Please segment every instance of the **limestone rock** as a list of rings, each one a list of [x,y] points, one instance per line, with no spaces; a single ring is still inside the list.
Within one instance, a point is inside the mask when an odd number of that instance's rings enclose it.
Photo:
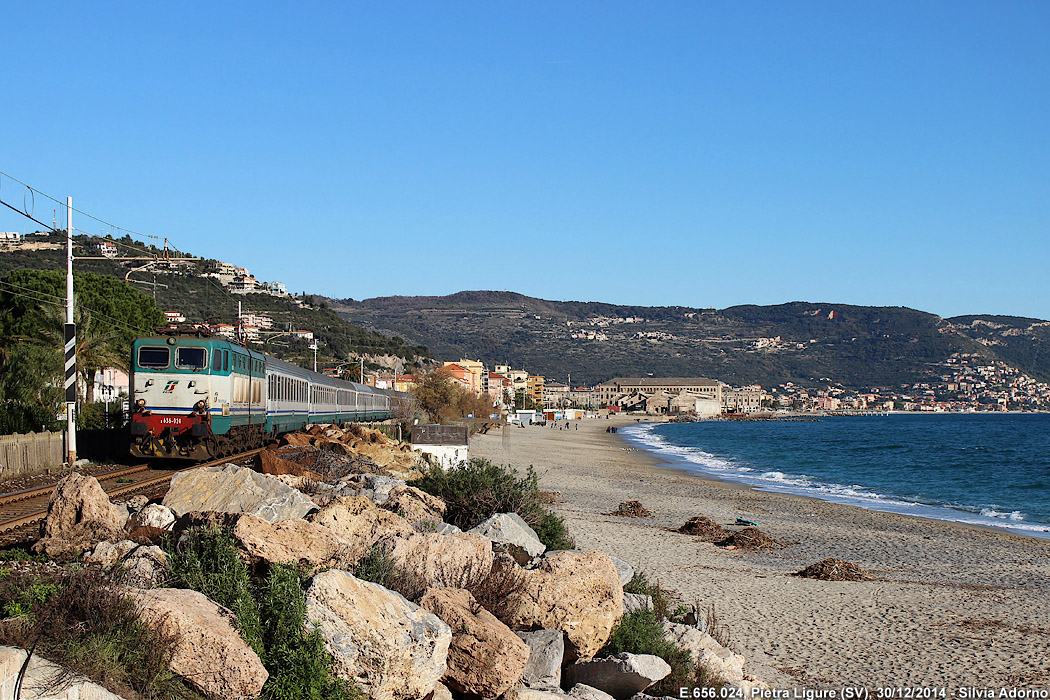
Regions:
[[[574,698],[578,700],[614,700],[613,696],[597,688],[581,683],[577,683],[569,690],[568,695],[570,698]]]
[[[655,655],[622,652],[605,658],[587,661],[568,666],[564,670],[565,682],[571,684],[582,683],[609,694],[618,700],[625,700],[647,688],[670,674],[671,668],[665,660]]]
[[[309,446],[311,443],[311,436],[303,433],[295,432],[297,433],[289,433],[282,436],[279,441],[279,446]]]
[[[321,475],[290,460],[283,459],[273,449],[264,449],[256,455],[253,461],[256,468],[260,473],[272,476],[290,475],[317,480],[322,479]]]
[[[101,541],[118,541],[123,538],[123,527],[127,517],[127,509],[112,505],[97,479],[74,472],[60,480],[49,502],[47,515],[41,527],[41,538],[34,546],[35,551],[42,551],[53,557],[78,556]]]
[[[505,625],[477,603],[472,595],[466,590],[446,588],[431,588],[421,597],[420,606],[432,612],[454,631],[447,659],[448,668],[444,680],[451,689],[461,693],[489,697],[499,696],[516,684],[521,677],[529,657],[529,647]]]
[[[652,596],[643,594],[624,593],[624,616],[641,609],[653,610],[653,603]]]
[[[520,631],[516,634],[527,644],[530,650],[529,660],[522,675],[521,682],[526,687],[538,690],[561,691],[562,663],[564,655],[564,641],[562,632],[558,630],[537,630],[535,631]]]
[[[346,553],[348,563],[355,563],[367,554],[368,550],[382,539],[394,537],[407,537],[415,532],[406,520],[395,514],[377,507],[369,499],[359,496],[338,496],[330,503],[308,517],[309,521],[327,528],[347,543],[349,548]]]
[[[167,556],[163,550],[156,546],[142,545],[130,540],[125,540],[115,543],[101,542],[96,545],[93,551],[85,553],[82,558],[85,563],[98,565],[110,574],[118,574],[122,583],[141,589],[155,588],[163,585],[167,579]]]
[[[21,699],[26,700],[124,700],[120,696],[113,694],[105,688],[83,677],[74,674],[55,689],[55,679],[64,677],[70,672],[34,653],[30,660],[22,684]],[[14,697],[13,689],[26,658],[26,650],[0,645],[0,698],[8,699]]]
[[[414,598],[428,588],[472,588],[487,577],[492,567],[493,555],[490,542],[482,536],[468,533],[441,535],[434,533],[413,533],[406,537],[396,537],[385,539],[382,543],[397,566],[408,578],[408,585],[417,590],[407,593]]]
[[[176,519],[171,510],[165,506],[160,504],[151,504],[144,507],[133,514],[125,526],[127,530],[131,531],[141,527],[147,527],[156,528],[163,531],[171,529]]]
[[[617,571],[622,585],[627,585],[633,577],[635,572],[632,566],[625,561],[612,555],[608,555],[612,561]]]
[[[250,513],[270,522],[302,518],[317,507],[306,495],[272,478],[248,468],[233,465],[213,466],[175,474],[163,503],[178,516],[193,511],[209,511],[231,513]]]
[[[360,475],[360,482],[362,486],[361,495],[372,501],[377,505],[384,505],[390,500],[392,492],[398,488],[406,486],[405,481],[388,476],[371,474]]]
[[[743,656],[734,653],[722,646],[709,634],[690,626],[664,622],[664,638],[689,650],[694,661],[698,661],[708,673],[728,683],[734,683],[744,679],[743,668],[745,661]]]
[[[438,683],[428,700],[454,700],[450,690],[442,683]]]
[[[408,601],[402,596],[373,583],[360,580],[345,571],[332,569],[315,575],[306,593],[307,618],[316,623],[334,660],[333,670],[339,677],[357,682],[372,700],[416,700],[430,694],[446,671],[446,661],[452,636],[450,628],[433,614]]]
[[[566,700],[570,697],[563,693],[555,691],[545,691],[521,687],[517,687],[510,690],[505,693],[502,700]]]
[[[271,523],[255,516],[246,514],[238,517],[231,531],[253,563],[291,563],[310,568],[330,566],[344,561],[351,546],[327,528],[305,520],[288,520],[276,523]]]
[[[149,498],[141,494],[140,494],[129,497],[123,504],[133,513],[141,510],[149,504]]]
[[[147,625],[175,638],[175,650],[169,665],[171,671],[183,677],[202,692],[212,698],[227,700],[256,699],[269,675],[259,658],[242,639],[232,624],[234,619],[232,613],[196,591],[181,589],[155,589],[148,591],[131,591],[130,595],[139,603],[140,619]]]
[[[429,519],[423,519],[413,523],[412,527],[418,532],[426,533],[430,532],[443,535],[448,535],[462,532],[462,530],[456,526],[439,520]]]
[[[502,583],[507,593],[493,608],[492,612],[513,629],[555,629],[564,632],[566,640],[566,660],[591,658],[607,641],[613,627],[623,612],[623,591],[613,564],[605,553],[565,551],[542,559],[535,570],[520,569],[504,556],[495,558],[491,576]]]
[[[534,530],[516,513],[499,513],[491,516],[472,528],[469,532],[482,535],[491,540],[497,548],[512,554],[519,564],[525,564],[527,560],[542,555],[546,548],[540,541]],[[522,561],[521,552],[526,556],[526,560]]]
[[[446,505],[444,501],[417,488],[405,485],[398,485],[390,490],[388,500],[382,505],[386,509],[399,514],[411,523],[427,519],[441,521],[446,511]]]

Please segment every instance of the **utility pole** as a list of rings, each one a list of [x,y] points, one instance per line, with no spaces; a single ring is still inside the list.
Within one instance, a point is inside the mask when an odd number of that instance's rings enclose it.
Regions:
[[[76,432],[75,419],[76,397],[76,336],[74,320],[73,273],[73,252],[72,197],[67,197],[67,263],[66,286],[66,308],[64,332],[65,344],[65,394],[67,429],[67,462],[71,469],[76,461]]]
[[[360,359],[360,383],[363,384],[365,383],[364,374],[364,361],[363,356]]]
[[[309,346],[313,351],[313,370],[316,374],[317,370],[317,352],[318,348],[317,341],[316,340]]]

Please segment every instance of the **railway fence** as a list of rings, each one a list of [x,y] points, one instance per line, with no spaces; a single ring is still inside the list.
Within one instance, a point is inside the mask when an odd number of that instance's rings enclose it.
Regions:
[[[22,477],[34,476],[46,473],[50,470],[62,466],[65,460],[65,431],[45,431],[37,433],[16,434],[0,436],[0,480],[7,480]]]

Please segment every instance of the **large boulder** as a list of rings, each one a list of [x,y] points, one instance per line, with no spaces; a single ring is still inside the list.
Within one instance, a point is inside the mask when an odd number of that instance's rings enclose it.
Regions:
[[[390,490],[388,500],[382,504],[384,508],[400,515],[411,523],[426,520],[442,521],[447,507],[444,501],[439,498],[417,488],[405,485],[398,485]]]
[[[647,688],[670,674],[671,668],[665,660],[655,655],[622,652],[605,658],[581,662],[569,666],[564,669],[564,679],[567,684],[584,684],[609,694],[618,700],[625,700]]]
[[[694,663],[698,663],[708,674],[726,683],[734,683],[744,680],[743,668],[745,661],[744,657],[734,653],[720,644],[709,634],[691,626],[664,622],[664,639],[688,650]]]
[[[415,533],[405,537],[392,537],[383,541],[382,545],[389,553],[398,570],[406,579],[405,583],[412,591],[407,593],[414,598],[428,588],[473,588],[489,575],[493,561],[493,552],[489,541],[482,536],[466,533],[443,535],[435,533]]]
[[[119,696],[112,693],[102,686],[88,680],[43,658],[38,654],[33,654],[26,667],[21,686],[21,699],[26,700],[124,700]],[[25,663],[27,654],[25,650],[8,646],[0,646],[0,698],[7,700],[14,697],[14,688]],[[57,684],[56,679],[65,679]]]
[[[132,514],[124,527],[129,531],[133,531],[138,528],[146,527],[153,528],[163,531],[170,530],[175,523],[176,517],[170,509],[160,504],[149,504]]]
[[[547,691],[539,690],[523,687],[517,687],[510,690],[505,693],[502,700],[565,700],[571,696],[557,691]]]
[[[495,580],[504,594],[492,604],[493,612],[513,629],[555,629],[564,633],[566,640],[566,661],[591,658],[607,641],[614,625],[623,614],[623,591],[614,565],[606,554],[599,552],[565,551],[543,558],[534,570],[518,568],[507,556],[496,556],[489,581],[481,583],[482,588]]]
[[[558,630],[536,630],[534,631],[520,631],[516,634],[527,644],[530,650],[529,659],[521,679],[522,686],[538,690],[561,691],[562,665],[564,654],[564,640],[562,632]]]
[[[501,551],[506,551],[516,558],[519,564],[525,564],[530,559],[541,555],[546,549],[532,528],[516,513],[497,513],[484,520],[468,532],[482,535],[491,540],[496,548]]]
[[[315,575],[306,593],[307,618],[316,624],[334,660],[333,670],[339,677],[357,682],[372,700],[418,700],[433,691],[447,669],[446,662],[452,635],[450,627],[431,613],[412,603],[399,594],[373,583],[360,580],[345,571],[332,569]]]
[[[250,513],[270,522],[303,518],[317,507],[314,502],[302,493],[266,475],[260,474],[249,468],[233,465],[213,466],[175,473],[163,502],[177,517],[192,511],[209,511],[229,513]]]
[[[349,548],[346,554],[349,563],[355,563],[366,554],[370,548],[384,538],[410,536],[414,531],[409,522],[395,514],[377,507],[369,499],[359,496],[340,496],[308,517],[309,521],[328,529],[347,543]]]
[[[272,523],[253,515],[238,516],[231,531],[253,564],[293,563],[308,568],[317,568],[337,565],[345,560],[351,546],[326,527],[302,520],[289,520]]]
[[[614,700],[613,696],[595,687],[580,683],[577,683],[571,687],[568,693],[568,697],[577,700]]]
[[[499,696],[518,683],[529,659],[529,647],[505,625],[477,603],[472,595],[466,590],[446,588],[431,588],[421,597],[420,606],[432,612],[452,629],[453,635],[449,650],[447,663],[448,667],[444,680],[447,686],[457,692],[489,698]]]
[[[269,675],[259,658],[239,635],[233,624],[233,614],[196,591],[181,589],[156,589],[148,591],[130,591],[129,593],[139,604],[140,618],[145,624],[174,639],[175,647],[168,668],[211,698],[227,700],[249,700],[257,697]]]
[[[118,541],[123,539],[123,527],[127,518],[128,509],[112,504],[99,483],[94,477],[73,472],[60,480],[49,501],[47,515],[41,527],[41,538],[34,546],[34,551],[42,551],[52,557],[78,556],[101,541]]]
[[[281,458],[275,450],[269,449],[264,449],[257,454],[253,461],[256,468],[260,473],[273,476],[290,475],[306,478],[318,481],[323,479],[322,475],[293,461]]]
[[[82,559],[85,563],[97,565],[108,573],[118,576],[122,583],[137,588],[145,589],[163,586],[167,579],[167,555],[160,547],[143,545],[130,540],[125,540],[115,543],[99,542],[92,551],[84,554]]]

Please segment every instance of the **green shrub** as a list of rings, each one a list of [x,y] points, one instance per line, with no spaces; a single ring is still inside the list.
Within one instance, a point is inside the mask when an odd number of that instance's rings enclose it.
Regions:
[[[575,549],[576,545],[575,541],[567,532],[564,521],[561,517],[550,511],[544,510],[540,520],[532,526],[540,540],[550,551]]]
[[[397,575],[395,562],[387,549],[374,545],[353,569],[353,574],[356,578],[375,583],[391,590]]]
[[[677,697],[680,687],[699,685],[698,679],[700,675],[699,666],[693,661],[690,651],[663,638],[663,620],[654,610],[640,609],[622,617],[614,629],[607,643],[597,656],[605,656],[622,652],[656,655],[665,660],[671,667],[671,673],[657,684],[648,689],[648,693],[655,696],[672,695]]]
[[[514,512],[521,516],[537,533],[541,541],[549,549],[571,549],[576,546],[566,532],[562,518],[542,507],[545,499],[539,491],[537,474],[530,465],[524,477],[520,477],[509,467],[496,465],[485,459],[473,458],[466,462],[446,470],[439,467],[432,468],[421,478],[409,484],[444,500],[446,504],[445,521],[465,530],[469,530],[485,519],[496,513]]]
[[[361,697],[357,687],[334,676],[332,672],[333,659],[326,649],[319,631],[314,627],[306,631],[306,605],[301,572],[297,566],[276,564],[271,567],[260,593],[259,605],[263,623],[264,663],[270,675],[263,689],[261,697],[267,700],[348,700]]]
[[[39,554],[35,554],[28,551],[22,547],[14,547],[0,552],[0,561],[22,561],[43,562],[47,561],[47,557],[44,553]]]
[[[641,572],[636,572],[631,579],[624,587],[624,591],[628,593],[647,595],[652,598],[652,609],[661,620],[674,619],[680,602],[677,595],[672,591],[661,587],[658,582],[650,582],[645,574]]]
[[[221,528],[193,528],[184,534],[177,547],[168,539],[166,546],[173,587],[192,589],[202,593],[215,602],[231,610],[235,616],[238,630],[246,642],[262,657],[263,652],[262,635],[262,624],[248,567],[240,557],[235,540],[228,530]]]
[[[235,540],[229,530],[213,528],[189,530],[176,548],[168,541],[169,565],[175,585],[199,591],[235,613],[239,633],[259,656],[270,675],[260,697],[269,700],[350,700],[362,697],[356,687],[335,677],[332,672],[333,661],[318,630],[306,631],[306,609],[303,574],[297,566],[280,564],[270,566],[265,580],[258,587],[251,581],[249,567],[240,558]]]

